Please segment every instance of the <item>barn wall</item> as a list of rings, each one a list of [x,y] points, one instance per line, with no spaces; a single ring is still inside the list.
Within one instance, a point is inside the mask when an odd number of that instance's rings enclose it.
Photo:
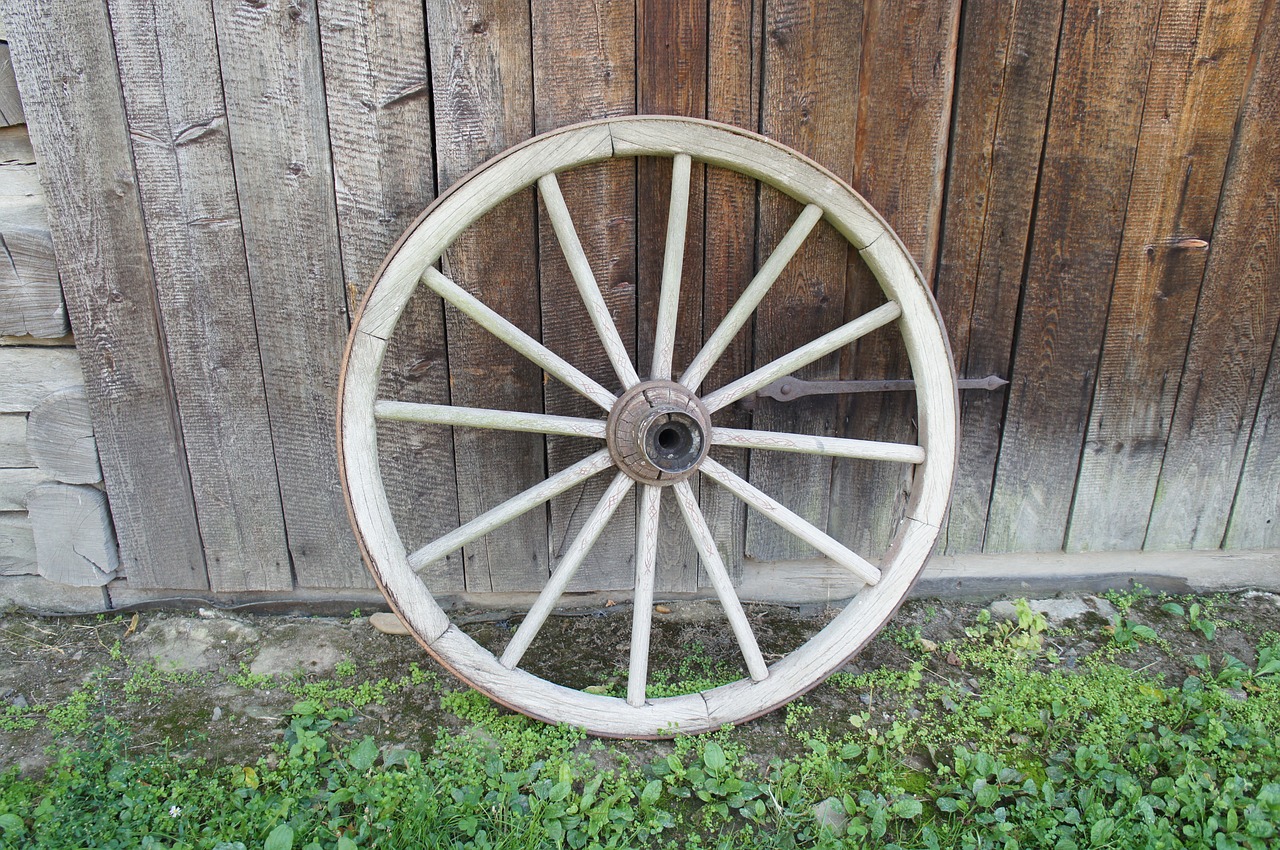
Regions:
[[[663,112],[710,118],[760,131],[809,155],[860,190],[901,235],[938,297],[961,377],[1005,376],[1007,388],[962,393],[962,448],[953,508],[939,548],[944,554],[1280,548],[1280,246],[1280,5],[1270,0],[1067,0],[1061,5],[995,0],[739,0],[697,5],[660,0],[472,2],[12,0],[3,17],[40,175],[128,586],[226,593],[369,589],[338,488],[333,419],[343,340],[358,299],[398,234],[434,196],[487,158],[535,133],[600,116]],[[586,442],[391,425],[378,437],[387,489],[406,543],[419,544],[584,456]],[[449,273],[597,379],[609,378],[539,200],[526,191],[463,237],[444,259]],[[582,240],[630,351],[646,362],[655,314],[670,163],[638,161],[587,169],[562,180]],[[583,415],[580,402],[434,298],[420,297],[409,308],[382,374],[385,397]],[[696,170],[677,361],[711,330],[799,211],[790,200],[713,169]],[[874,305],[879,294],[847,246],[822,224],[709,381],[715,385]],[[882,548],[903,509],[903,468],[742,453],[723,462],[868,555]],[[433,568],[433,588],[517,593],[537,588],[594,502],[591,491],[570,493]],[[911,400],[892,394],[769,402],[729,412],[734,424],[893,440],[912,438]],[[732,563],[804,556],[804,550],[708,485],[703,506]],[[906,365],[899,340],[884,333],[806,371],[806,379],[896,377]],[[628,587],[635,514],[626,506],[578,578],[584,587]],[[681,593],[705,583],[691,545],[664,534],[660,588]]]

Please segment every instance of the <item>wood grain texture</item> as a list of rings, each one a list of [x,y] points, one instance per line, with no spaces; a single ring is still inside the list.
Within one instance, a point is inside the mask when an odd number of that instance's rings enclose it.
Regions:
[[[0,468],[27,468],[34,467],[35,463],[26,448],[26,415],[19,413],[0,414]]]
[[[0,512],[0,575],[6,576],[23,575],[33,575],[37,573],[35,544],[30,520],[26,512]]]
[[[711,335],[737,300],[755,272],[757,215],[755,180],[717,167],[706,170],[702,313],[704,338]],[[760,76],[762,72],[761,34],[763,19],[763,0],[729,0],[708,6],[708,43],[707,118],[752,130],[759,129]],[[746,506],[721,488],[707,485],[699,491],[700,505],[726,567],[737,581],[744,559]],[[718,388],[751,370],[753,345],[752,332],[749,328],[736,337],[707,376],[706,388]],[[717,460],[740,477],[748,475],[748,451],[713,448]],[[751,425],[750,412],[733,405],[716,416],[717,425],[745,428]]]
[[[43,205],[33,207],[22,211],[0,208],[0,332],[9,335],[27,335],[44,338],[62,337],[70,331],[51,235],[44,217]]]
[[[56,347],[73,348],[75,344],[74,338],[70,333],[62,337],[54,338],[43,338],[31,336],[0,336],[0,346],[22,347]]]
[[[529,4],[506,0],[467,4],[428,4],[436,127],[436,153],[441,185],[448,186],[501,151],[528,138],[534,125]],[[541,312],[539,307],[536,202],[533,190],[526,190],[493,210],[458,239],[444,256],[446,273],[535,339],[541,336]],[[542,370],[452,308],[446,308],[452,404],[534,412],[542,411]],[[533,486],[546,476],[545,438],[534,434],[501,433],[479,429],[454,429],[459,518],[466,522],[494,505]],[[464,549],[466,585],[469,591],[540,590],[550,573],[547,537],[548,508],[540,506]]]
[[[59,252],[63,286],[73,327],[81,340],[79,351],[125,573],[141,586],[200,589],[209,587],[174,394],[168,377],[155,303],[155,288],[133,167],[107,11],[102,3],[58,2],[19,2],[6,5],[6,19],[32,140],[48,190],[49,222]]]
[[[1269,370],[1250,435],[1250,440],[1224,541],[1225,547],[1243,549],[1266,549],[1280,547],[1280,493],[1276,485],[1280,478],[1280,335],[1278,335]]]
[[[0,511],[21,511],[27,509],[27,500],[30,493],[36,486],[56,481],[51,475],[37,468],[13,468],[11,469],[0,469]]]
[[[949,334],[959,373],[964,376],[1008,375],[1027,244],[1061,26],[1061,6],[1002,0],[977,0],[965,6],[957,66],[945,209],[934,291]],[[941,543],[948,553],[977,552],[982,547],[1000,437],[1006,390],[961,392],[961,446],[951,510]]]
[[[7,162],[0,168],[0,209],[43,207],[47,202],[40,180],[40,173],[33,156],[30,162],[21,161]],[[11,133],[19,128],[6,128],[3,132]]]
[[[910,2],[871,2],[867,3],[852,185],[884,216],[930,281],[937,258],[951,117],[960,7],[958,0],[914,0]],[[905,513],[914,474],[912,466],[859,460],[836,460],[832,476],[830,532],[868,558],[884,553]],[[839,429],[845,436],[895,442],[916,441],[915,403],[909,394],[886,393],[864,397],[838,397]],[[843,350],[840,371],[845,378],[901,378],[910,372],[906,350],[896,329],[886,328]],[[846,280],[845,321],[862,315],[883,301],[884,295],[861,258],[851,256]]]
[[[86,396],[82,385],[58,391],[47,396],[36,405],[27,418],[25,431],[27,452],[42,472],[64,483],[77,484],[95,484],[103,479]]]
[[[7,126],[23,124],[26,120],[10,54],[10,49],[7,43],[0,41],[0,126]]]
[[[1066,541],[1068,551],[1140,549],[1145,538],[1201,287],[1227,161],[1263,2],[1217,3],[1206,0],[1168,0],[1161,11],[1119,255],[1098,376]]]
[[[333,165],[343,277],[349,305],[357,304],[395,240],[435,195],[436,179],[432,147],[431,81],[423,4],[407,2],[369,4],[347,0],[324,0],[318,3],[330,147]],[[389,423],[379,428],[378,442],[383,478],[398,528],[409,545],[418,546],[456,526],[458,511],[453,465],[453,443],[449,429]],[[439,298],[425,292],[414,299],[402,317],[383,367],[382,393],[385,397],[432,403],[448,401],[445,330]],[[441,588],[462,589],[461,556],[452,556],[434,568],[430,577]]]
[[[764,6],[760,128],[763,133],[811,157],[846,181],[852,177],[864,22],[863,2],[813,3],[789,0]],[[820,223],[776,282],[756,313],[753,358],[757,368],[839,325],[845,296],[846,241],[825,223]],[[755,452],[750,459],[750,482],[822,530],[827,528],[830,504],[831,463],[829,459]],[[752,428],[835,437],[838,431],[836,400],[816,397],[795,404],[781,405],[762,400],[753,413]],[[812,551],[753,512],[747,512],[746,556],[766,561],[810,557]],[[794,202],[770,190],[762,192],[759,201],[757,259],[767,257],[801,210]],[[840,377],[835,356],[803,370],[799,377],[821,380]]]
[[[6,166],[15,164],[24,165],[33,165],[35,161],[34,151],[31,145],[28,129],[25,124],[0,129],[0,165]]]
[[[217,0],[214,14],[235,177],[243,224],[246,254],[288,544],[297,583],[311,587],[356,587],[370,584],[349,530],[338,481],[334,427],[336,385],[347,325],[325,104],[317,14],[312,4],[278,1],[256,4]]]
[[[166,336],[166,352],[179,408],[199,528],[212,591],[290,590],[293,586],[242,229],[225,114],[212,11],[207,3],[108,0],[152,264],[155,270],[157,301]]]
[[[1093,392],[1108,303],[1116,266],[1159,7],[1092,0],[1066,6],[1013,365],[1005,425],[997,468],[984,551],[1050,551],[1062,547]]]
[[[537,0],[532,3],[533,83],[538,96],[534,108],[535,131],[542,132],[586,119],[633,113],[636,105],[636,24],[634,4],[612,0],[566,5]],[[563,174],[559,182],[579,237],[613,319],[634,361],[636,321],[636,199],[635,162],[621,159]],[[542,342],[613,392],[621,388],[578,294],[544,209],[539,201],[539,267]],[[634,496],[628,495],[602,538],[579,569],[568,590],[625,588],[634,582],[635,516]],[[604,476],[551,501],[550,553],[553,566],[566,551],[593,506],[600,500],[608,483]],[[553,473],[588,455],[596,446],[573,438],[552,437],[547,440],[547,473]],[[544,385],[544,407],[549,414],[592,416],[596,413],[575,394],[553,381]]]
[[[1264,411],[1274,408],[1276,371],[1273,346],[1280,314],[1280,187],[1280,135],[1274,130],[1280,123],[1280,5],[1271,3],[1260,23],[1252,61],[1253,69],[1210,243],[1209,256],[1189,347],[1144,547],[1153,550],[1218,548],[1226,540],[1228,546],[1276,545],[1275,478],[1268,479],[1260,455],[1275,444],[1274,425],[1269,442],[1257,429],[1272,421]],[[1253,458],[1250,476],[1240,477],[1247,452]]]
[[[641,0],[636,5],[637,53],[637,114],[666,114],[705,118],[707,109],[708,5],[673,0]],[[641,158],[637,164],[637,357],[642,379],[648,375],[654,342],[670,200],[672,162],[663,158]],[[702,323],[705,167],[694,162],[691,175],[673,364],[677,372],[692,359],[702,341]],[[657,591],[692,591],[699,585],[699,558],[674,498],[661,500],[656,585]],[[696,477],[690,482],[696,493],[701,489]]]
[[[29,346],[0,347],[0,371],[5,377],[0,383],[0,413],[29,412],[43,398],[53,392],[84,383],[76,350],[67,348],[50,348]]]
[[[28,513],[33,533],[39,574],[51,581],[75,587],[100,587],[115,577],[120,564],[106,496],[102,491],[89,486],[55,483],[40,486],[33,490],[28,499]]]

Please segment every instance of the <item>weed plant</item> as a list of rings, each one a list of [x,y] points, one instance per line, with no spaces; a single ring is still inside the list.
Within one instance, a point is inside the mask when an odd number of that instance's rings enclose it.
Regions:
[[[253,764],[210,765],[173,748],[135,749],[110,710],[119,700],[161,697],[165,674],[140,669],[121,683],[96,675],[61,705],[7,712],[0,720],[15,728],[44,723],[87,745],[64,747],[43,777],[23,777],[14,769],[0,776],[0,847],[252,850],[355,850],[359,848],[863,848],[997,850],[1101,848],[1251,850],[1280,847],[1280,634],[1262,634],[1253,665],[1227,655],[1187,660],[1191,675],[1172,683],[1122,665],[1127,648],[1112,641],[1071,669],[1060,663],[1043,619],[1023,603],[1013,623],[974,622],[963,638],[934,645],[909,629],[885,638],[908,655],[905,667],[833,676],[826,699],[858,709],[836,720],[822,720],[812,701],[792,703],[781,727],[793,756],[773,757],[750,750],[748,733],[730,730],[640,748],[593,742],[577,729],[547,726],[500,710],[476,692],[450,690],[432,675],[415,669],[399,680],[360,681],[354,665],[343,665],[324,683],[255,679],[246,671],[231,675],[251,687],[287,687],[297,698],[281,740]],[[435,695],[455,721],[416,751],[351,736],[353,710],[409,689]],[[685,692],[719,680],[725,671],[695,651],[676,669],[655,675],[659,688]],[[1121,621],[1133,622],[1135,599],[1119,607]],[[1184,605],[1179,628],[1198,630]]]

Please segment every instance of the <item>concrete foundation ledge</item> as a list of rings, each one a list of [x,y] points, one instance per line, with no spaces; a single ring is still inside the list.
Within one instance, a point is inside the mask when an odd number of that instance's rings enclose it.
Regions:
[[[1153,552],[976,554],[932,556],[911,593],[911,597],[982,598],[1027,596],[1048,597],[1061,593],[1093,593],[1139,585],[1172,593],[1209,593],[1248,589],[1280,592],[1280,549]],[[301,588],[290,592],[220,594],[133,588],[126,579],[117,579],[102,589],[69,587],[35,576],[0,576],[0,608],[38,613],[90,613],[107,610],[228,608],[265,613],[294,613],[345,615],[358,608],[364,613],[388,609],[377,590],[341,588]],[[766,563],[749,561],[743,565],[737,592],[743,601],[792,605],[838,603],[857,593],[860,583],[847,572],[827,562],[809,561]],[[463,594],[440,597],[443,607],[517,610],[531,606],[536,593]],[[564,595],[562,608],[593,608],[631,601],[629,589]],[[713,598],[710,589],[694,593],[657,593],[657,601]]]

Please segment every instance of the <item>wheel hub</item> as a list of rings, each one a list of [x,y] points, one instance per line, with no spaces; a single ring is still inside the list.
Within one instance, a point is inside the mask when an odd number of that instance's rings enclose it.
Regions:
[[[665,486],[687,479],[694,473],[708,451],[710,430],[709,413],[699,399],[684,387],[672,381],[656,380],[636,384],[613,405],[606,427],[607,446],[616,464],[634,479],[645,484]]]

